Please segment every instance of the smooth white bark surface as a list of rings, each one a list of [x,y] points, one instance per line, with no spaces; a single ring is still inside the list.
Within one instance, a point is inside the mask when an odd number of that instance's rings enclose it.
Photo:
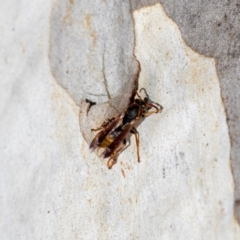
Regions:
[[[141,64],[140,87],[145,87],[151,99],[163,105],[164,111],[146,118],[139,127],[141,163],[137,163],[134,138],[131,139],[131,145],[119,156],[117,164],[109,171],[94,153],[90,155],[87,144],[80,131],[90,132],[88,125],[84,124],[79,127],[79,116],[85,115],[85,109],[78,107],[68,92],[59,85],[52,75],[49,58],[50,19],[53,7],[49,1],[26,1],[1,3],[1,30],[0,66],[1,76],[0,110],[1,116],[0,159],[1,163],[0,174],[1,189],[0,208],[0,239],[225,239],[239,239],[239,229],[233,217],[233,182],[229,164],[229,152],[230,146],[225,115],[220,96],[219,84],[213,59],[203,57],[189,49],[183,41],[177,27],[165,14],[160,5],[142,9],[134,13],[136,45],[135,54]],[[98,106],[91,109],[89,116],[91,123],[99,125]]]

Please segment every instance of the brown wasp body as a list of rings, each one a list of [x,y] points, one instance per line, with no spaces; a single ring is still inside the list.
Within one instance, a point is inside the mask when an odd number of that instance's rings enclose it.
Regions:
[[[136,90],[134,90],[130,99],[130,102],[127,108],[122,113],[115,117],[107,120],[103,123],[101,127],[96,129],[92,129],[92,131],[100,131],[91,142],[90,147],[91,151],[93,151],[97,148],[102,148],[104,149],[100,156],[103,158],[109,158],[107,165],[109,169],[116,163],[116,158],[118,154],[126,145],[127,138],[130,133],[135,135],[137,150],[138,162],[140,162],[139,147],[139,140],[138,133],[135,127],[143,118],[155,113],[161,112],[163,108],[161,105],[157,106],[150,102],[148,95],[143,100],[139,95]],[[150,111],[151,108],[154,108],[155,110]]]

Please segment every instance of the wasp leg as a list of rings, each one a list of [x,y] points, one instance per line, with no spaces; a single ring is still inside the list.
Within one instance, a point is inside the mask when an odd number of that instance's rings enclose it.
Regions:
[[[135,91],[137,92],[135,92],[138,97],[142,100],[143,100],[139,94],[138,93],[136,89]]]
[[[86,112],[88,116],[88,113],[90,109],[93,105],[96,105],[96,102],[92,102],[91,100],[87,99],[85,99],[86,103],[90,104],[89,105]]]
[[[135,137],[137,150],[137,154],[138,162],[140,162],[139,146],[139,134],[135,127],[131,130],[131,133],[133,133]]]
[[[91,129],[91,131],[98,131],[104,129],[106,127],[108,127],[106,126],[116,118],[112,118],[110,119],[105,120],[101,126],[101,127],[95,129]]]
[[[111,157],[108,161],[107,163],[108,169],[111,169],[114,164],[116,164],[117,160],[116,162],[116,159]]]
[[[116,162],[116,157],[120,151],[124,150],[122,149],[126,147],[126,139],[124,139],[123,143],[121,144],[123,144],[117,151],[113,152],[113,153],[107,163],[108,168],[111,169],[114,164],[116,164],[117,160]]]

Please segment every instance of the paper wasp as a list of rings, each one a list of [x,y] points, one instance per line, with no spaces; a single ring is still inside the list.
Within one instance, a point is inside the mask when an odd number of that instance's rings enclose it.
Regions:
[[[135,127],[143,118],[155,113],[161,112],[163,108],[160,104],[153,104],[150,100],[144,88],[139,91],[144,90],[146,95],[146,96],[143,100],[135,89],[132,93],[129,104],[125,110],[120,114],[114,118],[108,119],[97,129],[91,129],[91,131],[100,131],[93,139],[90,145],[90,150],[93,151],[97,148],[102,148],[104,149],[100,157],[104,158],[109,158],[107,165],[109,169],[116,163],[116,157],[123,149],[126,145],[128,134],[134,134],[136,142],[137,150],[137,154],[138,162],[140,162],[139,145],[139,135]],[[154,110],[150,109],[154,108]]]

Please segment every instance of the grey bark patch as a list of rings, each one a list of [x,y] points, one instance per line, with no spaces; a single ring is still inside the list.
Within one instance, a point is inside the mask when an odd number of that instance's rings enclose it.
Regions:
[[[51,23],[50,56],[50,61],[53,74],[60,85],[68,91],[78,106],[81,101],[86,98],[98,103],[105,102],[111,99],[119,96],[128,91],[131,92],[136,71],[132,65],[134,61],[133,52],[134,38],[132,16],[130,13],[130,6],[129,1],[114,3],[107,1],[85,1],[57,1],[52,12]]]

